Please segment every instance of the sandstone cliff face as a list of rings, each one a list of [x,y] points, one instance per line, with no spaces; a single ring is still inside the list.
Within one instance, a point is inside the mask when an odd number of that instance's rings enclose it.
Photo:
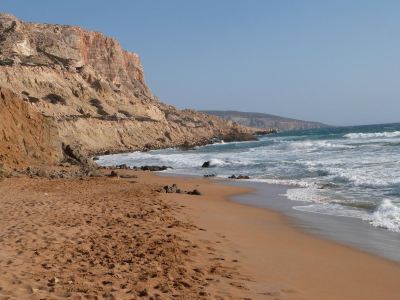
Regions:
[[[0,86],[10,89],[22,97],[31,108],[52,120],[56,127],[62,142],[78,146],[88,153],[114,152],[150,148],[156,148],[203,143],[213,137],[237,136],[237,138],[247,137],[250,130],[215,117],[189,110],[181,111],[160,102],[153,96],[144,79],[143,67],[137,54],[123,50],[117,41],[100,33],[87,31],[79,27],[71,26],[25,23],[8,14],[0,14]]]
[[[29,66],[39,66],[54,67],[58,69],[64,68],[70,71],[74,71],[85,66],[89,67],[95,70],[105,79],[117,86],[123,84],[127,87],[132,88],[138,87],[149,96],[151,95],[145,84],[143,70],[140,60],[137,54],[124,51],[116,40],[105,36],[100,33],[86,31],[79,27],[55,25],[24,23],[13,16],[5,14],[0,14],[0,32],[2,35],[1,52],[3,64],[11,64],[14,62]]]
[[[38,165],[42,164],[46,165],[55,163],[62,158],[61,145],[58,136],[57,129],[52,122],[33,109],[19,96],[7,89],[0,88],[0,166],[4,164],[7,166],[20,167],[24,167],[30,165]]]

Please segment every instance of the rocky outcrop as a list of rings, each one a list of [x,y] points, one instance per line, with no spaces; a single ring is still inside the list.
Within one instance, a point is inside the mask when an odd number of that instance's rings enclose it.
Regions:
[[[88,31],[76,26],[25,23],[8,14],[0,14],[0,86],[11,90],[21,97],[30,108],[50,120],[57,129],[60,141],[90,154],[159,148],[175,146],[187,146],[208,143],[212,138],[247,139],[252,138],[252,130],[215,117],[189,110],[179,110],[163,103],[153,96],[144,79],[144,72],[138,54],[123,50],[117,40],[99,33]]]

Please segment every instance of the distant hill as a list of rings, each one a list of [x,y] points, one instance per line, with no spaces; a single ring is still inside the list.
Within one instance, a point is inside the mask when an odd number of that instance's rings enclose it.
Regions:
[[[229,111],[225,111],[205,110],[204,113],[217,116],[227,120],[230,120],[242,125],[258,128],[275,128],[279,130],[307,129],[329,127],[328,125],[322,123],[306,121],[282,117],[274,115],[269,114],[249,112]]]

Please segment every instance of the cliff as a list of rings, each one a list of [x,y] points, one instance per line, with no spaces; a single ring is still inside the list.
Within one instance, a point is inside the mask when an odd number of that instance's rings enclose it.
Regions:
[[[76,26],[72,26],[26,23],[9,14],[0,14],[0,87],[6,88],[12,91],[24,101],[28,109],[39,113],[55,126],[61,142],[77,147],[89,154],[169,147],[173,146],[203,144],[215,137],[241,139],[250,137],[251,130],[216,117],[190,110],[180,110],[158,101],[145,82],[142,64],[137,54],[123,50],[117,40],[97,32],[88,31]]]
[[[0,167],[5,164],[9,166],[20,167],[42,164],[46,165],[55,163],[62,158],[61,147],[60,141],[57,134],[57,129],[52,122],[33,109],[20,97],[14,93],[4,88],[0,88]]]
[[[299,120],[277,116],[275,115],[260,113],[249,112],[229,111],[213,111],[202,111],[205,113],[212,115],[217,116],[226,120],[232,121],[245,126],[257,128],[274,128],[279,131],[286,130],[311,129],[316,128],[330,127],[327,125],[322,123]]]

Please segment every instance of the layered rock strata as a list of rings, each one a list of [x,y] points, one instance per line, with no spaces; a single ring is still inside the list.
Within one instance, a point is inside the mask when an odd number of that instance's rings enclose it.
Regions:
[[[11,90],[23,100],[28,108],[39,113],[56,127],[61,142],[81,149],[88,154],[159,148],[203,144],[214,138],[246,139],[251,137],[251,130],[228,121],[191,110],[180,110],[159,101],[152,93],[145,81],[142,64],[137,54],[123,50],[117,40],[97,32],[88,31],[76,26],[41,24],[23,22],[11,15],[0,13],[0,86]]]

